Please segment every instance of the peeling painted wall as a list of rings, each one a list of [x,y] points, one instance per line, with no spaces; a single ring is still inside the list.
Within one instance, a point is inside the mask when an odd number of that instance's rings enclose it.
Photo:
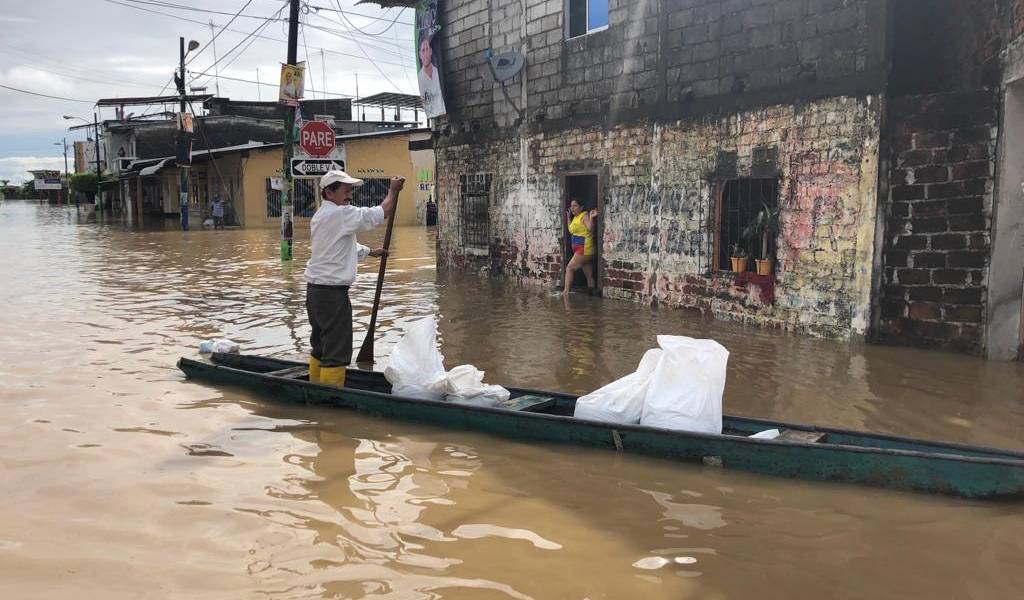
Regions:
[[[485,266],[493,271],[536,283],[552,283],[560,276],[563,262],[561,173],[589,166],[605,173],[602,250],[604,295],[666,305],[696,307],[714,316],[830,336],[864,335],[869,321],[880,112],[876,96],[861,98],[835,98],[794,106],[776,106],[715,118],[618,126],[612,129],[576,129],[480,144],[453,146],[438,150],[439,195],[444,199],[439,220],[442,264]],[[765,281],[754,275],[712,272],[713,222],[716,183],[729,179],[765,176],[766,172],[779,179],[782,219],[776,276]],[[494,176],[489,213],[490,250],[468,252],[460,243],[459,174],[488,173]],[[758,155],[775,157],[771,164],[758,164]]]

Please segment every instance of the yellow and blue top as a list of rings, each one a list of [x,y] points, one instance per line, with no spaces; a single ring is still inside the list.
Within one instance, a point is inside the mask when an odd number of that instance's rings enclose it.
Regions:
[[[569,233],[571,237],[571,244],[575,253],[579,254],[578,248],[582,247],[584,256],[591,256],[595,254],[594,240],[592,232],[588,229],[584,223],[584,217],[586,213],[582,212],[572,219],[568,227]]]

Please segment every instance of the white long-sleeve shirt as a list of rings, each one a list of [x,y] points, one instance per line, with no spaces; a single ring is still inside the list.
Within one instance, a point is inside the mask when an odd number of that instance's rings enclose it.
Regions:
[[[385,218],[382,207],[365,208],[348,205],[338,205],[332,202],[324,201],[311,220],[311,256],[305,271],[306,282],[320,285],[349,286],[355,281],[357,270],[357,263],[365,258],[370,252],[369,248],[358,243],[356,239],[356,232],[371,230],[384,222]]]

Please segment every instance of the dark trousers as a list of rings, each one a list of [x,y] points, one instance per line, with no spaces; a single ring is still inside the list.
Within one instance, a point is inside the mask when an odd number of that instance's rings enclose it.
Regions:
[[[214,225],[214,229],[224,229],[224,217],[213,216]]]
[[[312,356],[320,361],[323,367],[348,366],[351,362],[353,350],[352,345],[352,309],[349,297],[349,288],[345,286],[326,286],[307,284],[306,308],[312,331],[310,340]]]

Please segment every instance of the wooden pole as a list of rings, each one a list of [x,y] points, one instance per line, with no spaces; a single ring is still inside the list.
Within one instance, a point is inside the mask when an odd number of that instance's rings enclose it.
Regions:
[[[383,248],[386,253],[381,257],[378,278],[369,327],[355,362],[374,364],[374,345],[375,329],[381,296],[383,283],[391,240],[392,232],[398,208],[399,192],[395,191],[394,208],[386,227],[386,231],[383,243]]]

